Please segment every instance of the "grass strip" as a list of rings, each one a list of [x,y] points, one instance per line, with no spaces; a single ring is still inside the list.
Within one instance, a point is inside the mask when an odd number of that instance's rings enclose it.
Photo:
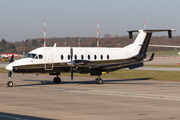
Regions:
[[[144,67],[152,67],[165,68],[180,68],[180,65],[144,65]]]
[[[148,50],[147,55],[150,56],[151,56],[152,53],[155,53],[155,56],[160,56],[165,55],[163,56],[176,55],[177,57],[177,53],[178,54],[180,50],[178,48],[177,50],[173,50],[159,51],[155,51],[149,52]]]

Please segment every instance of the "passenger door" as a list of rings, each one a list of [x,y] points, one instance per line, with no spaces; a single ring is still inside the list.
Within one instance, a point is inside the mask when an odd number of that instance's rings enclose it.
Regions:
[[[49,48],[45,49],[44,49],[45,63],[45,67],[44,65],[45,70],[53,70],[53,57],[52,50]]]

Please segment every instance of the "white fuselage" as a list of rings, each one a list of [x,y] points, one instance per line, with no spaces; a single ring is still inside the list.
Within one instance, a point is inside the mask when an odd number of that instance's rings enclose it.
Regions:
[[[95,62],[98,61],[99,63],[102,61],[108,61],[109,64],[111,60],[115,60],[126,59],[132,56],[135,56],[136,54],[123,49],[124,48],[107,48],[101,47],[97,48],[93,47],[73,47],[73,56],[72,60],[87,60]],[[27,57],[28,58],[23,58],[12,63],[10,65],[14,67],[17,66],[32,65],[36,64],[40,64],[53,63],[53,64],[58,63],[66,63],[70,61],[70,57],[68,59],[68,55],[70,56],[70,47],[40,47],[28,53],[31,54],[35,54],[37,55],[33,58]],[[43,55],[42,59],[41,59],[37,57],[37,59],[35,58],[39,55]],[[10,69],[12,69],[11,67]]]
[[[82,56],[83,56],[83,60],[95,61],[108,60],[124,59],[125,59],[131,56],[132,56],[136,55],[132,53],[123,49],[124,48],[101,48],[83,47],[73,47],[73,58],[72,60],[82,60]],[[41,54],[45,57],[42,58],[52,57],[52,61],[53,63],[68,62],[71,60],[69,59],[68,60],[68,55],[70,55],[70,47],[42,47],[37,49],[36,49],[30,52],[30,53]],[[39,62],[45,62],[46,59],[42,59],[45,61],[39,60]],[[107,57],[107,55],[109,55],[109,59]],[[63,56],[63,59],[61,59],[61,56]],[[47,55],[47,54],[51,54],[52,55]],[[96,54],[96,58],[94,57]],[[89,58],[87,57],[90,56]]]

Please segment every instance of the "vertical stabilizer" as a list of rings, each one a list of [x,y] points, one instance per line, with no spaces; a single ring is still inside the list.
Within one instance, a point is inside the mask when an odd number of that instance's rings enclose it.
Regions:
[[[129,32],[129,36],[131,40],[133,36],[133,32],[139,32],[139,33],[137,37],[133,43],[123,48],[127,51],[132,52],[132,53],[137,55],[138,54],[142,54],[140,55],[145,54],[146,54],[149,44],[151,37],[153,32],[160,32],[167,31],[170,39],[172,36],[172,31],[176,31],[173,29],[167,29],[163,30],[139,30],[127,31]]]

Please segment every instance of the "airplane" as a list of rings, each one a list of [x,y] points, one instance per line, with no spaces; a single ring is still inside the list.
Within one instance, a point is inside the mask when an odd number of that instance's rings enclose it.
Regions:
[[[124,68],[134,69],[135,68],[142,67],[144,62],[153,61],[154,52],[148,60],[144,60],[146,56],[147,49],[153,32],[160,32],[167,31],[170,39],[172,36],[172,31],[175,31],[175,29],[166,29],[162,30],[137,30],[127,31],[131,40],[134,32],[138,32],[138,35],[133,43],[122,48],[117,48],[95,47],[56,47],[56,43],[53,47],[42,47],[35,49],[28,53],[26,57],[13,62],[13,55],[11,58],[11,63],[4,68],[9,71],[8,76],[9,80],[7,84],[9,87],[13,87],[12,77],[12,73],[49,73],[49,75],[56,75],[53,80],[54,83],[61,83],[61,78],[59,77],[60,73],[67,72],[71,72],[71,80],[73,80],[73,73],[75,72],[79,73],[84,74],[90,73],[91,76],[99,76],[95,80],[95,84],[102,84],[103,82],[100,76],[104,72],[108,73],[114,71]]]

